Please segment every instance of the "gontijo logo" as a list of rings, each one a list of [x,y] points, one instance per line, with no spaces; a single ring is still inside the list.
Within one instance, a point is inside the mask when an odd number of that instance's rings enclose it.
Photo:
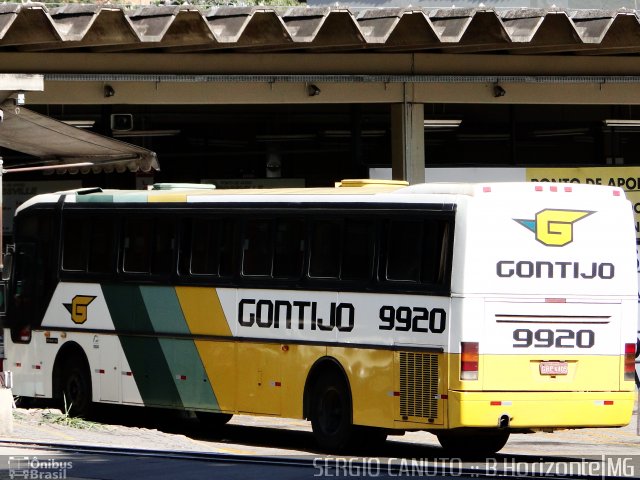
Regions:
[[[76,295],[72,300],[72,304],[63,304],[65,308],[70,312],[72,321],[77,324],[82,324],[87,320],[88,316],[88,305],[97,297],[93,296],[81,295]]]
[[[523,219],[514,219],[514,220],[535,233],[537,241],[545,245],[561,247],[573,242],[573,224],[595,212],[591,211],[573,210],[545,209],[536,214],[535,219],[531,220]]]

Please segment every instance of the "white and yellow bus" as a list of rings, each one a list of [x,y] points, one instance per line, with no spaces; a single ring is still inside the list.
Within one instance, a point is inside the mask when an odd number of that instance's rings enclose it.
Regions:
[[[40,195],[21,205],[16,214],[5,322],[6,369],[12,371],[16,396],[65,399],[74,414],[85,416],[96,402],[187,409],[214,425],[226,422],[234,414],[266,415],[309,420],[321,448],[338,451],[355,442],[380,442],[387,435],[422,429],[435,434],[446,449],[488,454],[502,449],[511,433],[570,428],[623,426],[630,421],[633,404],[637,282],[635,236],[631,207],[621,189],[583,185],[521,184],[430,184],[409,186],[395,182],[343,181],[337,188],[254,191],[183,190],[117,191],[85,190]]]

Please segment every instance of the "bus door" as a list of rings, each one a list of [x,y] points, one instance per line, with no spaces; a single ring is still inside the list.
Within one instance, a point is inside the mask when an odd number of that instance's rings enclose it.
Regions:
[[[120,355],[114,354],[121,350],[120,343],[117,337],[113,335],[99,335],[95,334],[92,340],[92,348],[99,351],[99,369],[98,369],[100,389],[100,401],[109,402],[120,402],[120,386],[122,379],[120,360]]]
[[[14,337],[18,336],[21,327],[32,326],[37,322],[37,314],[36,302],[37,298],[36,261],[36,245],[32,243],[21,243],[16,246],[15,257],[15,268],[13,276],[13,281],[11,309],[9,313],[11,326],[13,326],[12,333]],[[14,341],[20,341],[20,338],[14,338]]]
[[[33,327],[39,324],[38,313],[38,288],[36,247],[35,243],[20,243],[16,248],[13,259],[12,285],[6,323],[10,329],[12,342],[26,344],[31,343]],[[33,396],[45,396],[43,377],[38,374],[39,353],[34,342],[31,346],[31,351],[28,355],[29,360],[18,357],[12,358],[13,365],[21,365],[19,375],[23,384],[31,386],[26,393]],[[26,355],[26,350],[20,350]]]
[[[282,346],[278,344],[259,344],[245,343],[238,350],[238,367],[237,374],[238,378],[237,387],[238,411],[243,412],[250,412],[262,414],[281,414],[282,373],[281,369],[282,353]]]

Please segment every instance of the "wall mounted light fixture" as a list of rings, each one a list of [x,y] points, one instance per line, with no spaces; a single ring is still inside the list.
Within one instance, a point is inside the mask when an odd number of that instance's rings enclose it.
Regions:
[[[494,97],[499,98],[497,97],[502,97],[506,95],[506,90],[501,86],[497,83],[495,83],[493,87],[493,91]]]
[[[462,120],[460,119],[424,119],[424,129],[451,129],[460,127]]]
[[[321,91],[319,87],[314,84],[309,84],[307,87],[307,92],[308,96],[315,96],[320,95]]]
[[[637,129],[640,128],[640,120],[634,119],[636,120],[630,119],[606,119],[602,121],[606,127],[612,127],[633,128]]]
[[[110,85],[105,85],[103,91],[105,99],[106,98],[112,97],[115,95],[115,91],[113,87]]]

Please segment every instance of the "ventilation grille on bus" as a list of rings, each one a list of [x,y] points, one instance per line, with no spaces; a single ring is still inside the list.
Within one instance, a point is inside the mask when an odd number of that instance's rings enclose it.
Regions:
[[[408,416],[435,419],[438,415],[438,355],[404,352],[400,352],[400,413],[403,417]]]

